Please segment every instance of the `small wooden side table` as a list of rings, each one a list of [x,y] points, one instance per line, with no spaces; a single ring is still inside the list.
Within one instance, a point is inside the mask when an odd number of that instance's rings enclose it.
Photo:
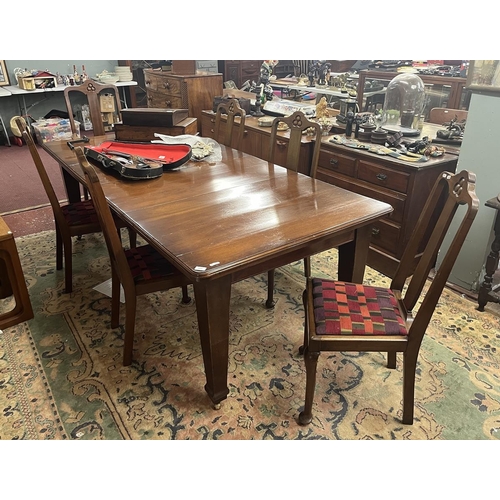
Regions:
[[[478,310],[483,311],[487,302],[500,303],[500,297],[495,291],[499,285],[493,287],[493,277],[498,268],[500,252],[500,193],[496,198],[492,198],[485,203],[485,206],[495,209],[497,212],[494,227],[494,231],[495,237],[491,245],[491,249],[486,261],[485,268],[485,275],[482,283],[479,289],[478,296]]]
[[[31,303],[13,234],[0,216],[0,298],[5,298],[13,295],[15,299],[15,304],[12,310],[0,314],[0,329],[6,328],[28,320],[34,317]]]

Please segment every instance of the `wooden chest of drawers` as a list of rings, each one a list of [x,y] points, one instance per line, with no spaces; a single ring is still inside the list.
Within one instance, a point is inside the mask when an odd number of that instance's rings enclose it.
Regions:
[[[316,178],[372,198],[392,204],[394,210],[390,215],[373,225],[368,263],[371,267],[388,276],[393,275],[434,182],[441,172],[446,171],[455,172],[458,156],[453,154],[447,154],[424,163],[415,163],[384,156],[380,157],[372,153],[330,143],[328,137],[323,139]]]
[[[180,109],[184,108],[189,110],[189,117],[197,117],[198,127],[198,131],[201,131],[201,112],[205,109],[211,109],[214,97],[222,95],[223,87],[222,75],[218,73],[214,74],[198,75],[182,75],[149,69],[144,69],[144,75],[148,107],[155,108]]]

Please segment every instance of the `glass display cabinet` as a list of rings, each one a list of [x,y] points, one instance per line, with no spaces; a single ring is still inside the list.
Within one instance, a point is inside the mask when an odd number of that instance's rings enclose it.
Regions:
[[[427,122],[430,110],[435,107],[442,107],[454,109],[468,109],[470,97],[470,91],[466,91],[465,87],[466,83],[466,78],[445,76],[417,74],[424,82],[426,97],[423,113]],[[364,96],[366,85],[381,84],[386,88],[391,80],[401,73],[378,70],[363,70],[359,72],[357,97],[359,109],[364,110],[366,106],[366,97]]]

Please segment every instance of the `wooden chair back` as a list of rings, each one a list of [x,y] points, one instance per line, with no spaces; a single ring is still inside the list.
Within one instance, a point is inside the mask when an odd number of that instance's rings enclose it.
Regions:
[[[243,138],[246,114],[245,110],[241,108],[238,100],[234,98],[226,102],[221,102],[217,108],[215,124],[215,137],[217,141],[222,143],[227,146],[232,147],[233,136],[235,117],[240,116],[238,137],[236,143],[236,149],[240,149]],[[227,115],[225,126],[224,135],[221,137],[220,129],[221,127],[222,115]]]
[[[26,126],[26,122],[18,117],[16,123],[24,140],[28,147],[33,160],[45,191],[49,199],[56,223],[60,227],[66,227],[66,222],[60,204],[52,184],[46,170],[29,128]]]
[[[311,164],[308,170],[310,176],[314,178],[316,173],[320,150],[322,132],[319,124],[310,120],[300,111],[296,111],[292,115],[285,117],[276,117],[272,123],[269,147],[269,161],[274,163],[275,152],[279,142],[277,136],[279,123],[282,122],[288,125],[289,129],[289,136],[286,159],[284,166],[291,170],[298,171],[300,160],[300,153],[302,140],[304,131],[312,127],[315,131],[315,139]]]
[[[401,305],[404,311],[412,311],[421,295],[424,286],[431,270],[435,265],[437,254],[460,205],[467,207],[456,219],[461,221],[455,233],[451,244],[447,250],[412,323],[409,330],[409,338],[419,345],[447,280],[479,208],[479,201],[475,193],[476,175],[464,170],[454,175],[444,171],[436,182],[416,225],[392,281],[390,288],[401,295]],[[414,271],[403,296],[403,288],[412,271],[413,263],[422,240],[426,241],[425,249]]]
[[[77,86],[69,86],[64,89],[64,98],[69,116],[72,133],[76,134],[77,130],[73,113],[73,105],[70,97],[75,94],[81,94],[85,95],[89,106],[90,119],[92,123],[94,135],[104,135],[106,132],[104,126],[101,109],[100,97],[106,94],[111,94],[115,102],[115,111],[118,115],[118,119],[121,120],[121,103],[118,89],[115,85],[109,84],[100,84],[92,80],[88,80]]]
[[[75,152],[86,179],[86,186],[90,193],[102,230],[108,250],[113,269],[115,269],[123,286],[127,286],[134,287],[134,282],[122,244],[113,217],[102,188],[99,178],[95,169],[87,160],[81,147],[76,147]]]
[[[430,110],[429,118],[429,122],[442,125],[442,124],[450,122],[456,118],[459,122],[467,120],[468,112],[467,110],[454,109],[448,108],[441,108],[437,107]]]

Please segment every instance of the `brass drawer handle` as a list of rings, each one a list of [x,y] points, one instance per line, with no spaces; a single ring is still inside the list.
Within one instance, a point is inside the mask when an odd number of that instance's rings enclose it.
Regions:
[[[150,86],[151,85],[151,81],[149,80],[145,80],[145,84],[146,86]]]
[[[283,141],[278,141],[276,142],[277,146],[278,146],[282,148],[286,147],[287,143]]]
[[[338,166],[338,160],[333,158],[331,158],[330,161],[330,165],[336,167]]]
[[[380,230],[381,229],[373,227],[375,228],[372,228],[371,232],[372,236],[378,236],[380,234]]]
[[[169,82],[165,82],[163,85],[164,88],[168,90],[168,88],[169,90],[171,86]]]
[[[165,103],[165,104],[167,108],[171,107],[171,103],[172,104],[170,100],[166,100]]]
[[[379,181],[383,182],[387,180],[387,175],[379,173],[379,174],[376,175],[376,177]]]

